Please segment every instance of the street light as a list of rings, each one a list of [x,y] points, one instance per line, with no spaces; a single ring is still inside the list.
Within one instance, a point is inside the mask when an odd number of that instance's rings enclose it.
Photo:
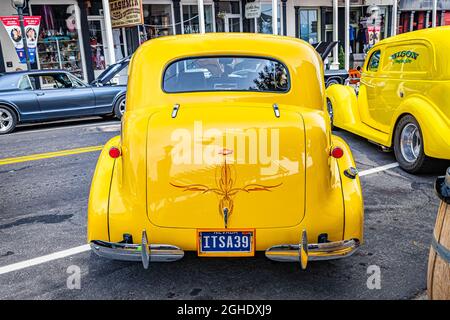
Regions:
[[[29,55],[28,48],[26,40],[25,28],[24,25],[23,10],[26,6],[26,0],[11,0],[11,4],[17,11],[19,18],[20,27],[21,29],[22,39],[25,55],[27,67],[27,70],[31,70],[30,60]]]

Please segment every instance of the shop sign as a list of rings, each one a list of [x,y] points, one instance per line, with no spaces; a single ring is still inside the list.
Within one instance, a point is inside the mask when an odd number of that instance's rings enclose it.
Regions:
[[[143,19],[142,0],[110,0],[110,11],[112,28],[117,28],[133,26],[139,25],[143,24]]]
[[[261,3],[259,2],[250,2],[245,5],[245,18],[248,19],[259,18],[261,15]]]
[[[36,59],[36,53],[37,39],[39,32],[40,16],[24,16],[24,23],[25,35],[22,35],[20,24],[18,16],[2,16],[0,20],[3,24],[6,30],[9,37],[13,43],[21,63],[26,63],[26,57],[23,42],[23,36],[25,36],[30,60],[31,63],[34,63]]]

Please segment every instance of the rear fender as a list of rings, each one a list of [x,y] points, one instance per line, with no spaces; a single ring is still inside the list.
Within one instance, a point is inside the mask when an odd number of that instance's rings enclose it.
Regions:
[[[343,239],[351,239],[355,238],[359,240],[362,245],[363,242],[363,232],[364,218],[363,199],[361,189],[360,180],[358,176],[354,179],[345,176],[344,171],[351,167],[357,168],[356,167],[350,148],[344,140],[339,137],[332,135],[332,143],[334,147],[341,147],[344,151],[344,155],[337,160],[341,181],[345,212],[344,219],[344,232]]]
[[[121,137],[117,136],[108,141],[104,147],[99,157],[92,181],[90,192],[88,207],[88,218],[87,239],[88,243],[94,240],[110,241],[108,221],[109,207],[109,199],[111,186],[112,176],[116,160],[109,156],[109,149],[113,146],[119,146]]]
[[[395,112],[391,126],[390,135],[390,141],[393,141],[393,138],[396,124],[401,117],[407,114],[411,114],[418,122],[421,128],[424,142],[424,150],[426,155],[431,157],[445,159],[450,159],[450,131],[450,124],[448,120],[446,121],[445,114],[430,101],[417,96],[412,96],[404,101]]]
[[[7,101],[0,100],[0,105],[3,105],[12,109],[16,114],[19,122],[21,121],[21,114],[18,107],[14,104]]]
[[[338,127],[344,127],[345,124],[349,125],[361,122],[358,110],[358,103],[355,91],[352,87],[348,86],[335,84],[331,86],[326,89],[326,95],[332,104],[333,108],[333,124]]]

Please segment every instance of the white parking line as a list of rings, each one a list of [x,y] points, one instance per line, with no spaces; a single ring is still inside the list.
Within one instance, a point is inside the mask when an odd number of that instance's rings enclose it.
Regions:
[[[63,123],[60,124],[63,126],[53,128],[43,129],[37,129],[22,131],[10,133],[10,134],[2,136],[2,138],[15,136],[16,135],[20,135],[34,133],[39,133],[53,131],[68,129],[91,127],[101,127],[105,128],[117,126],[120,130],[120,122],[114,121],[110,122],[103,122],[86,124],[72,125],[73,126],[67,125],[63,125]],[[22,127],[20,128],[24,128],[26,127]]]
[[[29,267],[48,262],[62,258],[74,255],[85,252],[90,250],[90,244],[84,245],[61,251],[57,252],[47,255],[13,264],[1,267],[0,268],[0,275],[23,269]],[[358,176],[365,176],[384,171],[394,168],[399,166],[398,162],[389,164],[361,171]]]
[[[0,275],[8,273],[19,270],[36,265],[48,262],[54,260],[66,257],[85,252],[90,250],[90,244],[84,245],[65,250],[57,252],[47,255],[32,259],[1,267],[0,268]]]
[[[379,172],[394,168],[399,166],[400,165],[396,162],[394,163],[392,163],[378,167],[373,168],[361,171],[359,174],[360,177],[365,176]]]

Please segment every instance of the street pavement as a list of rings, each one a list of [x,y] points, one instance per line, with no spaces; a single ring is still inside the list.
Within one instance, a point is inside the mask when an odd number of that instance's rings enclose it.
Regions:
[[[267,260],[262,253],[253,258],[209,259],[198,258],[195,253],[187,253],[184,259],[173,263],[151,264],[148,270],[143,269],[142,264],[105,260],[88,251],[13,271],[0,274],[0,299],[309,299],[413,299],[426,291],[426,276],[429,248],[439,202],[432,188],[436,175],[409,175],[397,167],[361,176],[365,208],[365,244],[350,258],[339,260],[310,263],[304,272],[296,263],[279,263]],[[100,151],[79,154],[0,165],[0,268],[86,244],[86,214],[90,183]],[[99,146],[120,133],[120,122],[93,119],[21,127],[14,133],[0,137],[0,159],[92,146]],[[393,154],[380,152],[379,148],[365,140],[344,131],[335,131],[351,146],[359,171],[396,163]],[[81,269],[80,289],[68,289],[67,282],[72,265]],[[380,268],[381,281],[379,289],[366,286],[371,273],[369,266]]]

